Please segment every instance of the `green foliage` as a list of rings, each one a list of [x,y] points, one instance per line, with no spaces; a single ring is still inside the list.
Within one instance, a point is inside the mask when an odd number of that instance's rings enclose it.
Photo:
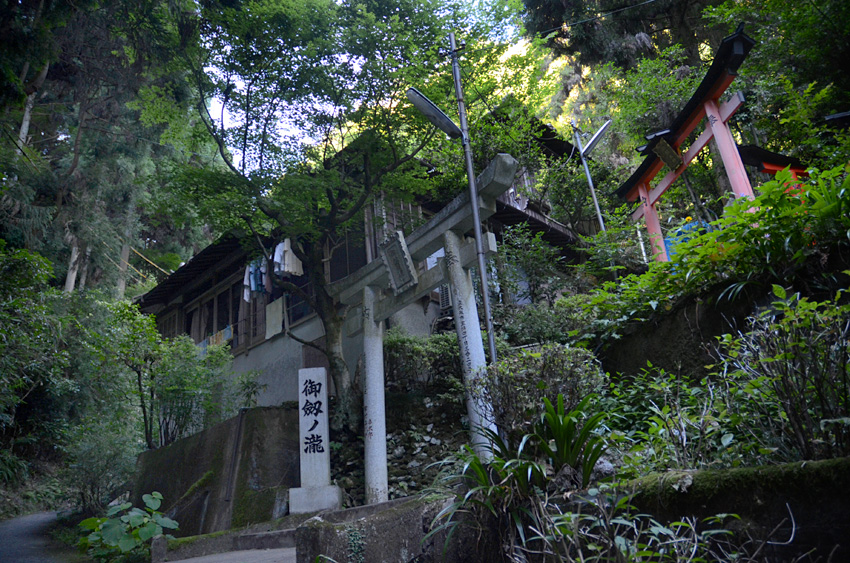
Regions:
[[[411,336],[397,328],[391,328],[384,337],[384,358],[387,387],[408,390],[431,386],[444,389],[452,389],[462,378],[460,356],[456,333],[436,334],[426,338]]]
[[[829,124],[823,118],[828,115],[845,111],[850,100],[849,57],[847,42],[842,39],[850,32],[847,21],[850,10],[845,2],[834,0],[796,5],[778,0],[726,1],[705,11],[707,22],[719,24],[731,31],[741,22],[747,22],[746,32],[757,41],[737,81],[746,92],[748,102],[736,119],[745,144],[752,143],[777,152],[799,157],[805,165],[829,168],[846,163],[850,157],[850,136],[847,131]]]
[[[737,200],[728,205],[722,217],[710,223],[710,228],[677,245],[670,263],[653,263],[645,274],[628,276],[616,282],[607,282],[582,299],[581,306],[593,316],[594,333],[602,337],[615,337],[623,323],[643,318],[655,311],[668,310],[681,297],[718,289],[720,299],[734,299],[749,286],[783,282],[790,279],[813,290],[820,288],[817,273],[818,264],[850,241],[850,217],[847,213],[850,199],[850,176],[842,166],[823,172],[814,171],[809,179],[798,183],[792,180],[788,171],[778,173],[776,179],[762,185],[755,200]]]
[[[152,539],[167,530],[177,530],[178,523],[159,512],[163,498],[160,493],[154,492],[142,496],[145,505],[144,509],[134,507],[129,502],[113,506],[107,512],[105,517],[85,519],[80,523],[80,527],[86,535],[78,541],[80,550],[99,562],[130,561],[143,556]],[[165,535],[169,538],[174,538],[169,534]]]
[[[549,345],[536,350],[522,350],[516,354],[503,357],[497,364],[488,367],[487,372],[477,379],[470,393],[483,402],[492,406],[497,425],[512,443],[520,441],[524,435],[534,432],[534,422],[545,407],[545,400],[554,401],[560,395],[566,402],[566,407],[569,411],[578,406],[587,395],[600,391],[605,383],[605,376],[594,356],[588,350],[561,345]]]
[[[654,471],[732,467],[845,456],[850,451],[848,379],[850,307],[839,299],[818,302],[787,293],[781,286],[774,286],[775,301],[770,307],[749,319],[746,332],[721,336],[716,352],[720,360],[709,377],[696,381],[651,366],[638,375],[618,377],[596,405],[610,414],[607,423],[613,451],[619,460],[619,477],[633,478]]]
[[[750,55],[745,75],[756,76],[766,83],[785,73],[793,73],[796,84],[805,84],[817,81],[827,84],[832,83],[846,95],[848,88],[848,60],[850,48],[842,38],[850,35],[850,9],[845,2],[838,0],[827,0],[814,4],[793,5],[781,0],[760,0],[744,2],[727,1],[705,10],[709,22],[722,24],[725,29],[732,30],[741,22],[748,22],[747,32],[757,41],[757,46]]]
[[[561,307],[553,307],[544,303],[538,304],[499,306],[493,308],[494,323],[501,337],[505,338],[512,346],[541,345],[556,343],[565,343],[570,341],[572,333],[578,328],[575,317]]]
[[[692,95],[703,76],[701,65],[688,60],[688,55],[680,45],[674,45],[663,50],[656,57],[640,59],[632,70],[624,71],[610,63],[597,70],[588,80],[586,97],[598,93],[595,108],[586,108],[587,117],[608,115],[615,119],[613,140],[622,153],[645,143],[644,135],[668,126]]]
[[[181,437],[221,421],[251,399],[258,389],[255,383],[256,373],[235,377],[231,373],[232,358],[227,348],[222,346],[208,346],[202,354],[188,336],[182,336],[172,339],[163,339],[157,330],[154,317],[143,315],[136,306],[125,303],[113,303],[106,306],[111,321],[109,330],[97,344],[101,362],[117,367],[126,384],[125,391],[136,400],[142,420],[144,443],[150,449],[166,445]]]
[[[69,431],[63,449],[66,455],[65,464],[61,477],[69,495],[84,514],[93,514],[101,512],[111,500],[118,497],[125,491],[135,469],[136,458],[143,445],[126,416],[117,420],[109,417],[107,413],[100,413],[100,416],[92,416],[90,420],[81,421]]]
[[[552,561],[627,562],[652,561],[673,563],[683,561],[703,562],[740,560],[747,561],[746,550],[734,545],[729,538],[733,532],[720,527],[729,520],[738,519],[736,515],[722,514],[707,518],[700,522],[691,517],[664,524],[646,514],[637,513],[629,503],[629,497],[621,494],[614,488],[603,485],[580,496],[580,504],[561,514],[552,514],[544,522],[545,526],[534,539],[542,543],[540,550],[545,550]]]
[[[535,426],[535,433],[541,451],[549,458],[554,470],[559,471],[568,466],[576,475],[574,485],[583,488],[588,485],[593,468],[605,450],[607,443],[599,436],[594,434],[606,416],[602,413],[597,413],[581,421],[590,397],[586,397],[569,412],[565,412],[564,395],[558,394],[557,404],[553,405],[548,398],[543,398],[545,409],[541,420]]]
[[[51,305],[53,293],[46,284],[52,267],[43,257],[25,250],[7,250],[5,241],[0,240],[0,449],[9,450],[4,473],[11,481],[21,467],[15,460],[22,454],[30,455],[48,453],[62,430],[61,402],[73,393],[74,385],[65,372],[70,356],[61,346],[63,329],[68,319],[55,311]]]
[[[551,306],[557,294],[564,288],[563,259],[558,250],[543,240],[543,232],[532,233],[527,223],[506,227],[503,237],[503,243],[499,248],[501,261],[499,275],[500,290],[510,297],[505,300],[509,303],[528,300],[533,304],[546,300]]]
[[[736,407],[741,392],[737,385],[724,379],[709,378],[693,381],[651,366],[634,376],[620,376],[612,382],[608,393],[602,398],[597,406],[609,413],[608,426],[612,448],[619,459],[618,475],[623,478],[634,478],[652,471],[681,470],[739,466],[744,463],[764,463],[759,458],[761,453],[745,434],[748,419],[756,415],[742,407]]]
[[[22,481],[29,474],[29,468],[27,462],[17,456],[9,450],[0,450],[0,482],[5,487],[10,487],[15,485]]]
[[[704,0],[686,3],[666,0],[651,3],[630,5],[626,12],[620,6],[597,0],[584,0],[567,3],[551,0],[524,0],[523,21],[527,35],[544,35],[548,46],[557,54],[565,54],[575,58],[583,66],[596,66],[612,60],[621,67],[630,67],[642,56],[652,57],[660,49],[673,44],[685,45],[691,58],[696,58],[699,44],[708,39],[709,29],[701,24],[699,16],[702,9],[711,2]]]
[[[545,510],[540,503],[545,503],[548,495],[573,490],[577,483],[588,483],[594,463],[604,451],[605,443],[597,433],[604,417],[600,414],[588,416],[585,410],[588,400],[581,401],[573,410],[565,413],[563,396],[559,394],[556,406],[544,399],[547,409],[540,417],[534,433],[526,434],[517,445],[510,445],[497,434],[489,430],[482,431],[490,444],[491,456],[482,460],[468,445],[457,462],[457,472],[446,476],[448,484],[464,484],[463,492],[434,518],[431,534],[443,529],[453,530],[458,524],[457,515],[471,512],[483,526],[491,518],[496,521],[504,548],[509,556],[514,550],[526,546],[540,526],[540,518],[546,518]]]
[[[573,269],[577,271],[582,275],[605,279],[617,278],[628,273],[640,273],[646,266],[641,248],[642,242],[638,239],[635,226],[628,217],[627,206],[622,206],[606,217],[606,230],[597,232],[594,236],[586,236],[580,235],[581,243],[576,249],[585,254],[586,258],[582,264],[574,265]]]
[[[735,336],[727,334],[721,338],[719,348],[722,374],[741,388],[740,399],[733,404],[739,412],[747,408],[748,432],[764,453],[772,454],[782,460],[819,459],[850,455],[850,324],[850,305],[842,301],[843,290],[832,300],[821,302],[812,301],[798,294],[788,295],[783,287],[776,285],[774,289],[775,300],[770,308],[750,318],[748,332]]]

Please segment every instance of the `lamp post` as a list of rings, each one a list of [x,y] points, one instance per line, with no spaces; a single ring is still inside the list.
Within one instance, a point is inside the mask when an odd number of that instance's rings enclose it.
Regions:
[[[613,121],[609,118],[597,131],[590,140],[585,148],[581,142],[581,136],[574,122],[573,121],[574,131],[574,136],[580,155],[581,160],[586,174],[592,198],[600,225],[602,231],[606,231],[605,225],[603,219],[596,195],[592,179],[587,162],[586,156],[593,150],[603,134]]]
[[[452,31],[449,35],[453,75],[459,113],[460,128],[430,100],[413,87],[407,90],[407,98],[435,125],[452,138],[461,138],[464,151],[476,247],[485,321],[488,339],[490,363],[495,365],[497,358],[488,287],[487,266],[482,241],[482,235],[475,176],[468,130],[468,126],[461,82],[455,35]]]

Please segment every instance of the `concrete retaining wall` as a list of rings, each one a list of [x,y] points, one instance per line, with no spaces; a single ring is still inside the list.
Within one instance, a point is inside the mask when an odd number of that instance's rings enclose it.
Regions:
[[[288,489],[300,485],[298,454],[298,424],[297,407],[262,407],[242,411],[239,415],[201,432],[160,449],[145,452],[139,456],[131,501],[138,506],[142,504],[141,495],[153,491],[163,493],[165,511],[180,523],[179,536],[203,534],[275,519],[288,511]]]

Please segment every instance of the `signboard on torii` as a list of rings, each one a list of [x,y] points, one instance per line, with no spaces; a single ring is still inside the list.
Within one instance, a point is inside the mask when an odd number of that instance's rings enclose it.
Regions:
[[[698,153],[714,138],[736,199],[743,197],[753,198],[753,192],[729,125],[728,121],[743,104],[744,96],[739,92],[721,104],[719,100],[737,76],[737,70],[756,42],[744,33],[742,24],[735,33],[723,39],[712,64],[696,91],[668,129],[647,136],[648,143],[640,152],[648,157],[615,193],[630,202],[640,201],[642,206],[631,215],[634,221],[644,218],[652,243],[655,260],[668,261],[659,219],[655,206],[663,194],[685,170]],[[682,144],[704,119],[706,123],[705,129],[682,154]],[[655,186],[650,185],[664,166],[666,161],[670,170]]]

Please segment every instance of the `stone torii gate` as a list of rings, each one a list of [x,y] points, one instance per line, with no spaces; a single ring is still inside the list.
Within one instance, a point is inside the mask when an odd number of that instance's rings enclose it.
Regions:
[[[711,66],[694,94],[673,122],[670,128],[647,136],[648,144],[640,149],[647,158],[624,184],[614,193],[630,202],[640,200],[642,206],[631,215],[634,222],[644,218],[652,242],[655,259],[659,261],[668,261],[659,219],[655,207],[662,195],[685,170],[696,155],[714,138],[736,198],[754,196],[736,144],[727,122],[743,104],[744,96],[739,91],[723,104],[719,103],[720,98],[735,79],[738,69],[756,42],[744,33],[742,24],[735,33],[723,39]],[[705,129],[682,155],[680,147],[704,117],[707,122]],[[655,187],[649,186],[666,163],[670,170]]]
[[[435,289],[448,280],[451,288],[464,380],[468,384],[487,366],[472,282],[469,269],[477,264],[477,252],[474,241],[464,239],[473,226],[469,192],[464,192],[406,238],[399,232],[380,245],[382,260],[374,260],[351,275],[331,285],[330,291],[340,302],[350,306],[360,306],[361,315],[352,310],[345,327],[347,335],[352,336],[362,330],[365,365],[364,408],[364,430],[366,502],[370,504],[388,500],[388,491],[385,408],[384,396],[383,320]],[[509,154],[499,154],[477,178],[477,203],[482,221],[496,212],[496,198],[512,185],[517,169],[517,161]],[[489,406],[480,403],[468,396],[466,401],[472,442],[477,454],[487,456],[486,441],[479,431],[483,428],[495,428]],[[425,259],[441,248],[445,248],[445,256],[433,267],[421,273],[417,272],[415,264]],[[494,253],[496,246],[495,235],[487,232],[482,243],[486,253]]]

